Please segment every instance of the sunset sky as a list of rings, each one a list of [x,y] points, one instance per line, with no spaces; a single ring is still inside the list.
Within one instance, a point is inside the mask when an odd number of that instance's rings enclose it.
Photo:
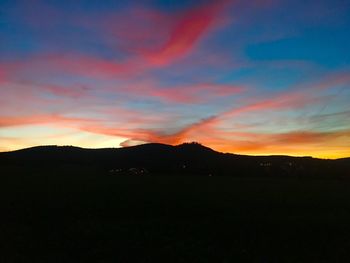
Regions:
[[[350,0],[286,1],[277,0],[187,1],[173,0],[120,1],[0,0],[0,152],[39,145],[72,145],[91,148],[131,146],[147,142],[157,142],[175,145],[195,140],[218,151],[255,155],[279,154],[331,158],[350,156]]]

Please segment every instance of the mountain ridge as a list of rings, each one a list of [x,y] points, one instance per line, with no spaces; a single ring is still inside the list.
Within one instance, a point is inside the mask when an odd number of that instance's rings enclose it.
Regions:
[[[208,150],[214,152],[224,154],[237,156],[252,157],[279,157],[302,158],[309,158],[323,160],[343,160],[350,159],[350,157],[345,157],[334,159],[325,158],[321,158],[305,155],[307,156],[280,155],[282,154],[274,155],[250,155],[240,154],[228,152],[223,152],[217,151],[211,148],[198,143],[184,143],[177,145],[172,145],[160,143],[147,143],[133,146],[123,147],[116,147],[94,148],[86,148],[77,146],[69,145],[42,145],[7,151],[0,152],[0,154],[15,153],[29,151],[34,150],[42,150],[47,149],[64,150],[69,149],[89,151],[94,151],[115,150],[132,149],[148,147],[179,148],[184,148],[187,146],[192,146],[194,145],[199,148]]]
[[[72,146],[40,146],[23,149],[10,152],[4,152],[0,153],[0,166],[25,167],[39,169],[44,168],[48,169],[63,167],[72,167],[76,170],[88,168],[93,168],[101,171],[118,170],[126,170],[131,168],[140,167],[144,168],[154,174],[186,174],[217,175],[254,176],[350,176],[350,158],[344,158],[336,160],[322,159],[310,157],[299,157],[278,155],[266,156],[259,156],[241,155],[219,152],[197,143],[187,143],[174,146],[165,144],[152,143],[142,145],[119,148],[111,148],[89,149]]]

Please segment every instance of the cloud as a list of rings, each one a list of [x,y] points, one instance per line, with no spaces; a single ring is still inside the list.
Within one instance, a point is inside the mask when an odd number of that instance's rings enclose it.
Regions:
[[[44,89],[55,95],[64,97],[76,99],[81,98],[87,95],[88,88],[84,86],[80,85],[76,85],[71,87],[68,87],[62,86],[50,84],[48,85],[43,85],[43,89]]]
[[[131,62],[133,68],[139,65],[147,68],[162,67],[173,63],[195,51],[198,44],[216,30],[226,25],[229,18],[227,14],[228,8],[236,1],[228,0],[219,0],[199,3],[190,8],[180,9],[172,13],[153,7],[133,3],[121,10],[114,10],[106,11],[102,14],[98,12],[89,14],[76,10],[76,12],[68,12],[56,6],[39,1],[36,5],[21,5],[22,12],[16,14],[22,16],[27,25],[34,27],[46,36],[45,41],[52,38],[62,40],[66,45],[65,36],[61,34],[56,35],[60,28],[68,26],[79,34],[81,30],[88,32],[107,48],[114,50],[116,54],[121,54],[123,58]],[[90,66],[88,71],[94,74],[99,72],[101,67],[103,72],[120,72],[124,73],[125,63],[121,67],[117,64],[100,62],[97,66],[97,72],[92,71]],[[57,62],[64,64],[70,68],[74,67],[78,71],[85,71],[84,65],[65,61]],[[80,50],[67,50],[67,54],[72,53],[81,53]],[[67,45],[67,49],[74,47],[74,45]],[[88,64],[92,62],[87,60],[84,64]],[[53,41],[50,46],[56,45]],[[38,10],[44,11],[38,14]]]
[[[309,156],[333,158],[338,158],[349,154],[350,140],[350,129],[334,130],[336,131],[321,132],[304,130],[293,131],[281,133],[271,133],[245,132],[242,133],[217,131],[211,135],[204,135],[201,137],[197,137],[200,142],[210,146],[218,151],[234,153],[259,155],[286,154],[298,156]]]
[[[280,149],[295,151],[294,145],[309,147],[310,145],[319,150],[329,141],[338,146],[339,137],[346,144],[349,140],[347,134],[337,136],[333,129],[349,129],[346,121],[347,113],[337,114],[348,110],[344,102],[334,106],[332,102],[345,101],[350,77],[349,71],[332,68],[332,74],[316,61],[270,60],[270,54],[266,50],[267,61],[252,61],[245,57],[245,49],[266,33],[269,40],[281,31],[283,37],[290,34],[289,23],[274,23],[286,11],[279,8],[285,5],[273,0],[248,2],[224,1],[196,1],[190,4],[184,4],[170,12],[156,5],[131,3],[112,10],[92,10],[79,5],[73,10],[65,10],[66,6],[55,3],[47,4],[41,1],[24,8],[22,15],[13,16],[8,22],[15,18],[20,28],[13,24],[18,36],[23,37],[25,41],[21,48],[15,43],[0,60],[0,128],[39,125],[71,128],[79,132],[120,137],[122,147],[145,142],[159,142],[175,144],[191,140],[196,140],[220,150],[248,152],[276,152]],[[297,10],[300,5],[289,4]],[[282,22],[294,17],[293,11],[288,18]],[[295,29],[304,29],[295,24]],[[298,81],[297,85],[287,86]]]
[[[140,98],[145,98],[157,100],[163,102],[170,102],[178,104],[191,104],[202,103],[214,100],[220,98],[239,94],[246,90],[246,87],[229,84],[205,83],[198,83],[194,84],[171,86],[164,86],[159,83],[152,81],[143,81],[140,83],[136,83],[132,82],[121,85],[111,90],[118,93],[135,96],[135,95]]]
[[[82,76],[95,79],[114,79],[118,77],[129,76],[138,71],[140,65],[134,64],[128,61],[121,63],[112,59],[104,59],[99,57],[88,55],[63,53],[65,54],[45,54],[37,56],[22,62],[18,62],[18,70],[33,72],[37,74],[42,73],[57,73],[55,74],[63,73],[75,76]]]
[[[315,92],[326,89],[331,89],[335,87],[333,84],[335,83],[339,84],[348,82],[348,78],[344,78],[342,74],[340,78],[335,75],[330,75],[321,82],[310,84],[308,90],[302,90],[298,89],[276,95],[267,99],[264,98],[256,102],[251,103],[225,111],[207,118],[204,118],[198,121],[188,125],[176,132],[171,134],[168,134],[160,132],[156,133],[152,132],[143,137],[146,134],[140,134],[134,139],[138,139],[148,141],[156,141],[165,143],[176,144],[185,141],[191,133],[204,133],[214,137],[219,133],[222,137],[223,133],[217,132],[216,126],[228,119],[245,113],[254,112],[261,112],[270,110],[282,112],[282,111],[299,109],[320,102],[325,101],[321,94],[315,94]],[[255,141],[258,137],[255,135]]]
[[[66,117],[56,114],[47,114],[37,115],[29,114],[31,115],[23,116],[0,116],[0,127],[22,126],[26,125],[41,124],[52,124],[61,125],[70,124],[74,126],[75,124],[80,123],[85,123],[98,122],[98,120],[95,120],[86,118]]]
[[[191,8],[186,8],[171,12],[163,11],[159,9],[134,4],[120,12],[106,14],[92,21],[89,17],[77,19],[76,24],[81,27],[88,29],[94,28],[103,37],[110,47],[123,52],[128,58],[142,64],[146,64],[148,68],[155,68],[167,66],[197,51],[198,44],[216,30],[226,25],[229,18],[226,14],[228,9],[235,1],[222,0],[206,2],[197,4]]]
[[[4,70],[3,66],[0,65],[0,84],[4,83],[5,82],[7,78],[6,77],[5,68]]]
[[[301,145],[310,144],[318,144],[328,142],[332,140],[336,139],[340,137],[349,137],[350,139],[350,130],[344,130],[336,131],[338,130],[334,131],[321,132],[311,131],[293,131],[291,132],[274,135],[272,140],[276,143],[283,145],[284,144],[303,144]]]
[[[173,28],[170,29],[168,40],[156,50],[153,53],[145,52],[145,56],[151,64],[161,66],[166,65],[187,55],[193,50],[200,40],[206,36],[213,30],[223,25],[222,22],[223,13],[227,7],[229,2],[227,1],[216,1],[209,4],[196,7],[177,15]]]
[[[126,140],[120,143],[121,148],[122,147],[126,147],[135,146],[147,143],[148,142],[133,140],[127,139],[129,140]]]

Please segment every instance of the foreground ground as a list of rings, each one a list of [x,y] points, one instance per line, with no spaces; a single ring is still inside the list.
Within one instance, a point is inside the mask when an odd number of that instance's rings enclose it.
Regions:
[[[142,177],[120,176],[109,176],[91,171],[71,174],[60,171],[24,171],[7,169],[1,171],[0,182],[0,206],[1,210],[0,229],[0,262],[155,262],[160,260],[166,262],[347,262],[350,256],[350,181],[303,179],[211,177],[179,176],[152,176]]]

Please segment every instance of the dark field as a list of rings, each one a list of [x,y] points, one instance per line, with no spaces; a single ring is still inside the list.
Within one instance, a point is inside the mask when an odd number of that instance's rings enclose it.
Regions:
[[[0,262],[157,262],[319,262],[349,262],[350,252],[350,180],[333,180],[265,178],[205,177],[193,176],[149,176],[143,177],[121,176],[110,176],[92,171],[68,174],[61,171],[50,171],[42,172],[2,169],[0,180],[1,199],[0,252]]]

